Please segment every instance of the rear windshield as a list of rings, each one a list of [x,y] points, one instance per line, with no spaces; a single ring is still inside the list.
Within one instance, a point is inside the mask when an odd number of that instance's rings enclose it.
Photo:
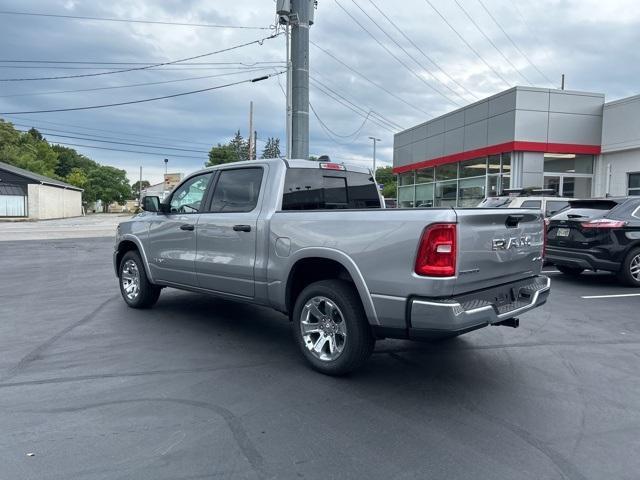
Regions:
[[[369,174],[352,172],[302,168],[290,168],[286,172],[282,209],[287,210],[349,209],[381,208],[380,199],[373,177]]]
[[[617,206],[617,202],[608,200],[573,200],[569,202],[569,207],[563,210],[552,218],[559,220],[584,219],[590,219],[604,216],[614,208]]]

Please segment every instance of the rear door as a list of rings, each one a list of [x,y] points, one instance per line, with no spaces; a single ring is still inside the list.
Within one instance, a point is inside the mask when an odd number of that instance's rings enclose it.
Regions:
[[[266,165],[223,169],[219,171],[208,212],[201,215],[197,227],[197,253],[195,265],[199,286],[209,290],[244,297],[255,297],[255,272],[257,229],[257,222],[260,212],[262,184],[266,176]]]
[[[458,228],[458,241],[457,278],[453,294],[463,293],[505,283],[538,274],[542,266],[543,233],[544,229],[543,216],[541,211],[518,209],[456,209]]]
[[[583,228],[582,224],[593,220],[612,216],[612,210],[618,206],[618,201],[607,199],[595,199],[591,200],[580,200],[570,201],[570,206],[550,219],[548,231],[548,245],[556,247],[588,249],[610,242],[610,233],[609,229],[589,228]]]

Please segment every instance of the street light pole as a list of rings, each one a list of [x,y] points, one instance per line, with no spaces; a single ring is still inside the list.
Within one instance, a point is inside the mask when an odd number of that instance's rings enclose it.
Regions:
[[[166,158],[164,159],[165,167],[165,176],[168,172],[168,159]]]
[[[373,171],[375,177],[376,167],[376,148],[377,142],[381,141],[381,139],[375,137],[369,136],[369,140],[370,138],[373,142]]]

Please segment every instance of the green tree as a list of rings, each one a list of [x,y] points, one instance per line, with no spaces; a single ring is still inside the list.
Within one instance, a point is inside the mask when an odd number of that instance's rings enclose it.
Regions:
[[[116,202],[123,205],[131,196],[131,188],[128,182],[125,171],[109,166],[99,166],[90,171],[87,176],[87,185],[89,194],[87,195],[85,200],[89,202],[101,201],[103,206],[103,211],[107,211],[109,204]]]
[[[240,161],[248,159],[249,151],[248,142],[241,136],[239,129],[232,139],[226,144],[219,143],[211,149],[208,155],[209,159],[205,164],[205,166],[212,166]]]
[[[66,182],[79,188],[85,189],[87,185],[88,181],[88,175],[82,169],[78,168],[73,168],[69,175],[65,179]]]
[[[386,198],[395,198],[397,189],[396,188],[397,176],[392,172],[392,167],[388,166],[389,167],[377,167],[375,174],[377,183],[383,185],[382,195]]]
[[[98,164],[94,161],[79,153],[73,149],[59,145],[53,145],[52,148],[58,155],[58,164],[54,172],[61,178],[66,178],[74,168],[82,169],[86,174],[91,170],[98,167]]]
[[[139,198],[141,189],[142,190],[144,190],[150,186],[150,182],[146,180],[142,180],[142,182],[138,181],[134,182],[131,187],[132,193],[135,198]]]
[[[280,147],[280,139],[273,137],[269,137],[263,150],[261,157],[263,159],[278,158],[281,156]]]

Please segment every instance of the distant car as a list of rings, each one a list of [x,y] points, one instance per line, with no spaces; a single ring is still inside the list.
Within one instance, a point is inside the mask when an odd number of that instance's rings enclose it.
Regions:
[[[398,207],[397,200],[396,198],[384,198],[384,202],[385,208],[396,208]]]
[[[562,272],[569,275],[577,275],[586,270],[604,270],[616,273],[622,283],[640,288],[640,196],[569,201],[569,207],[551,218],[548,223],[546,259],[555,265]]]
[[[497,197],[489,197],[484,200],[477,206],[483,208],[528,208],[544,211],[545,218],[549,218],[568,206],[569,202],[573,198],[566,198],[550,196],[499,196]]]

